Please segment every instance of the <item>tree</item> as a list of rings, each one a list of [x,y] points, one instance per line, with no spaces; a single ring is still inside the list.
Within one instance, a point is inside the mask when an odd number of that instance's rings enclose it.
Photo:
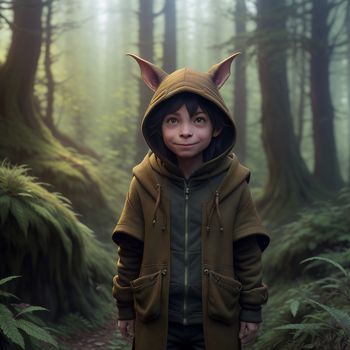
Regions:
[[[164,13],[164,18],[165,26],[163,48],[163,70],[169,73],[173,72],[176,68],[177,45],[176,36],[177,38],[176,31],[177,31],[176,24],[176,1],[172,0],[165,0]]]
[[[102,194],[103,185],[99,174],[90,159],[82,159],[77,153],[63,147],[50,131],[44,122],[34,95],[34,86],[42,42],[42,24],[41,20],[44,4],[42,0],[33,0],[29,3],[25,0],[15,0],[13,4],[14,18],[13,25],[12,40],[5,63],[0,67],[0,157],[8,159],[11,163],[28,164],[35,176],[52,185],[52,189],[62,193],[72,201],[74,209],[81,214],[82,221],[104,232],[101,227],[112,221],[112,212],[108,207]],[[86,199],[86,193],[90,193],[90,200],[95,203],[92,205]],[[100,207],[103,213],[96,213],[95,206]]]
[[[348,106],[348,158],[348,184],[350,187],[350,3],[348,3],[346,11],[346,19],[347,39],[347,86]]]
[[[235,13],[235,21],[234,19],[236,40],[235,41],[235,51],[242,51],[243,55],[237,61],[235,66],[234,83],[234,105],[233,114],[237,128],[237,142],[235,147],[235,151],[242,162],[244,162],[246,158],[246,130],[247,108],[247,102],[246,71],[246,60],[244,59],[245,43],[244,35],[246,31],[246,19],[247,17],[245,0],[236,0]]]
[[[37,106],[35,106],[33,95],[34,93],[34,84],[36,71],[40,54],[42,35],[41,18],[43,7],[42,0],[38,0],[32,1],[30,5],[24,0],[15,0],[13,3],[14,17],[14,21],[12,41],[9,49],[6,61],[0,69],[0,119],[18,118],[28,126],[36,130],[41,130],[42,124],[37,116]]]
[[[258,204],[264,214],[275,222],[283,220],[292,211],[297,209],[301,205],[311,201],[315,184],[301,156],[298,144],[293,131],[286,68],[287,33],[286,28],[287,16],[285,0],[277,2],[273,0],[260,0],[257,7],[258,13],[257,21],[258,45],[257,49],[258,57],[258,68],[262,99],[262,136],[263,144],[267,158],[269,177],[262,197]]]
[[[334,131],[334,109],[330,92],[329,73],[330,60],[332,49],[329,43],[329,36],[330,26],[328,23],[328,19],[332,6],[330,0],[312,0],[311,39],[310,83],[311,91],[311,98],[313,121],[313,134],[315,161],[314,175],[328,190],[336,190],[343,185],[338,161]]]
[[[139,0],[139,7],[138,17],[139,23],[139,37],[138,41],[139,55],[143,58],[153,63],[154,55],[154,37],[153,33],[154,23],[153,25],[154,16],[153,9],[154,5],[153,0]],[[136,136],[136,163],[138,163],[146,154],[148,147],[145,142],[140,127],[145,111],[149,103],[151,97],[151,93],[148,87],[147,87],[140,78],[139,83],[139,107],[138,111],[139,119],[139,123]]]

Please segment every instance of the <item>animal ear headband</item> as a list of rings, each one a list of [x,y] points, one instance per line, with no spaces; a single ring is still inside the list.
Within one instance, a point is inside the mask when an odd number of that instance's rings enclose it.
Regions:
[[[156,91],[160,84],[169,74],[164,71],[152,63],[145,60],[133,54],[127,54],[136,60],[139,65],[141,72],[141,76],[146,84],[152,91]],[[230,75],[230,69],[232,61],[240,54],[239,52],[232,55],[220,62],[212,66],[207,72],[219,90],[222,87]]]

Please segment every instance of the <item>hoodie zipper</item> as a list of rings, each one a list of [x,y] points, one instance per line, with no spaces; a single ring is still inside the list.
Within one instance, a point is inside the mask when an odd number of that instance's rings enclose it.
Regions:
[[[188,210],[189,192],[189,188],[187,184],[185,184],[185,231],[184,252],[184,296],[183,313],[184,317],[183,318],[183,324],[186,325],[188,321],[187,316],[187,304],[188,282],[188,240],[189,236],[188,217]]]

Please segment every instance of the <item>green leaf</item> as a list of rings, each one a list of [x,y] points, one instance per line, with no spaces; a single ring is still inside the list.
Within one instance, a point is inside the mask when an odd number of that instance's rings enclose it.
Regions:
[[[327,262],[338,268],[345,276],[348,276],[348,274],[347,272],[341,265],[334,261],[330,259],[322,257],[311,257],[309,258],[305,259],[299,263],[302,264],[306,262],[315,261],[315,260]]]
[[[350,316],[345,312],[339,309],[325,305],[313,300],[309,299],[310,302],[316,304],[330,314],[330,315],[340,326],[345,332],[349,338],[350,336]]]
[[[38,311],[49,311],[49,310],[43,307],[37,306],[30,306],[26,308],[19,312],[16,316],[17,319],[19,316],[24,314],[33,312]]]
[[[13,298],[19,300],[19,298],[15,295],[14,294],[3,291],[0,290],[0,297],[9,298]]]
[[[56,347],[57,348],[58,346],[56,341],[47,331],[31,322],[28,321],[23,319],[22,319],[16,321],[17,325],[18,328],[24,331],[28,335],[46,343],[48,343]]]
[[[13,199],[11,203],[11,209],[10,209],[12,214],[15,218],[22,232],[26,235],[27,233],[29,223],[29,219],[25,209],[24,208],[23,203],[16,199]]]
[[[322,328],[323,328],[322,325],[315,323],[309,323],[307,324],[302,323],[298,324],[288,324],[274,328],[274,329],[279,330],[295,330],[312,331],[316,331]]]
[[[23,276],[17,275],[15,276],[11,276],[1,279],[0,280],[0,285],[6,284],[8,282],[12,280]]]
[[[301,303],[297,300],[293,300],[290,305],[290,310],[294,318],[295,317],[296,317],[300,304]]]
[[[23,349],[24,349],[24,340],[17,327],[16,322],[11,311],[4,305],[0,303],[0,329],[3,334],[13,343],[17,344],[18,345]]]
[[[11,198],[6,195],[1,195],[0,198],[0,223],[4,223],[7,219],[10,209],[11,202]]]

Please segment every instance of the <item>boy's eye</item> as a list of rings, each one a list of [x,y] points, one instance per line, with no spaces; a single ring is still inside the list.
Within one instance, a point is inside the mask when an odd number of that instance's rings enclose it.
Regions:
[[[196,118],[195,116],[194,122],[198,124],[202,124],[206,122],[206,118],[202,116],[197,116]]]
[[[177,123],[177,119],[173,117],[170,117],[166,119],[165,122],[165,123],[170,124],[175,124]]]

